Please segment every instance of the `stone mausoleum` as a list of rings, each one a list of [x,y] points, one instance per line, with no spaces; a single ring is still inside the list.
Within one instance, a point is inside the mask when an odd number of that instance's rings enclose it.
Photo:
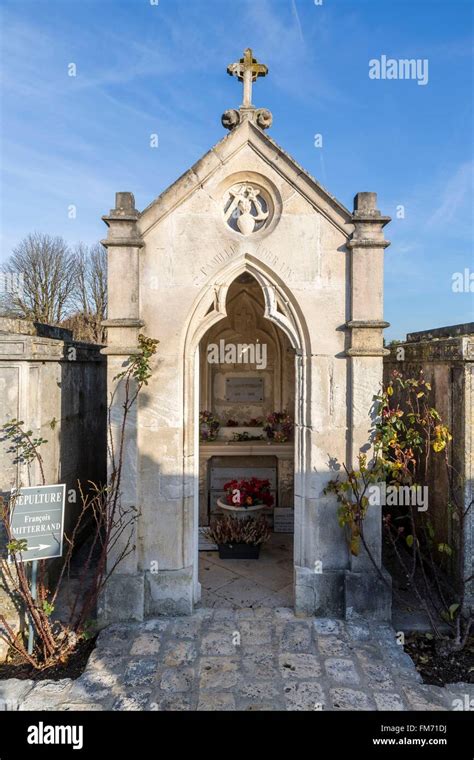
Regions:
[[[351,464],[367,446],[373,395],[379,390],[383,371],[383,294],[384,226],[391,220],[378,210],[375,192],[358,192],[351,212],[292,159],[267,133],[273,121],[270,111],[252,105],[252,84],[269,71],[248,51],[227,72],[243,83],[243,105],[222,115],[222,124],[230,132],[188,171],[140,213],[130,192],[118,192],[115,206],[104,219],[108,228],[109,304],[107,359],[110,393],[127,357],[135,352],[140,332],[160,341],[152,375],[127,426],[123,502],[140,508],[133,550],[110,581],[100,612],[104,621],[135,620],[162,613],[190,614],[201,597],[198,556],[200,529],[218,516],[217,500],[228,477],[260,476],[270,479],[276,510],[284,508],[294,538],[293,563],[294,608],[297,614],[335,616],[365,613],[382,619],[390,616],[390,592],[364,553],[352,558],[338,521],[336,499],[323,491],[343,463]],[[263,418],[275,411],[287,411],[295,423],[291,440],[270,442],[249,421]],[[366,530],[376,562],[381,563],[380,511],[373,507]],[[220,419],[221,427],[215,440],[200,441],[199,416],[205,409]],[[112,420],[119,421],[121,398],[119,388]]]

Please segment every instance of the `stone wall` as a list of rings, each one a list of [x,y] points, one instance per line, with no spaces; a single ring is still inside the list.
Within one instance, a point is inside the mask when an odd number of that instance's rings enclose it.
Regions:
[[[69,494],[73,490],[77,491],[77,480],[104,481],[106,476],[106,365],[98,346],[74,342],[70,331],[17,319],[0,318],[0,425],[13,418],[23,421],[25,427],[49,442],[41,446],[46,484],[65,483]],[[8,445],[4,441],[0,446],[0,492],[7,493],[17,484],[40,485],[41,481],[37,466],[25,467],[14,463],[12,455],[7,452]],[[6,591],[4,574],[0,566],[0,609],[18,626],[18,612]],[[76,502],[68,498],[65,513],[65,529],[69,532],[77,515],[79,495]],[[3,540],[0,546],[4,563],[5,547]],[[0,660],[3,645],[0,641]]]
[[[474,497],[474,443],[473,438],[474,416],[474,323],[408,334],[406,341],[391,347],[390,355],[384,358],[384,376],[386,383],[393,368],[408,376],[417,376],[422,369],[425,378],[432,386],[432,403],[452,432],[453,440],[449,450],[450,464],[455,474],[456,497],[466,510]],[[458,524],[448,507],[448,486],[446,469],[442,460],[433,461],[433,470],[429,488],[429,509],[437,541],[449,543],[464,552],[464,576],[469,577],[474,573],[474,509],[470,509],[465,524],[464,547],[460,546]],[[469,585],[468,594],[470,603],[474,605],[474,582]]]

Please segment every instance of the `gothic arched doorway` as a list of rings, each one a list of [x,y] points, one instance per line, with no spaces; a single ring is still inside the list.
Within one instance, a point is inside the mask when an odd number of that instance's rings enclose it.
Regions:
[[[199,530],[217,517],[216,500],[221,480],[230,468],[238,475],[255,470],[255,476],[270,476],[277,508],[293,509],[291,522],[294,527],[294,551],[292,533],[273,534],[268,547],[268,555],[273,554],[275,571],[269,573],[269,596],[278,591],[278,577],[283,585],[293,585],[293,565],[302,564],[302,515],[304,507],[304,474],[307,455],[305,430],[309,400],[308,385],[307,340],[304,325],[290,295],[278,278],[249,255],[227,268],[199,300],[188,328],[189,349],[186,353],[185,394],[189,404],[185,408],[185,470],[189,477],[189,529],[183,539],[194,569],[194,601],[198,603],[201,593],[199,578]],[[263,428],[239,424],[239,432],[261,440],[233,442],[232,424],[260,420],[272,411],[288,411],[294,422],[294,431],[290,441],[268,445]],[[223,424],[217,441],[199,445],[199,412],[210,407],[221,423],[231,421],[231,425]],[[239,345],[250,353],[251,362],[239,361]],[[288,588],[279,606],[287,606],[293,602]],[[284,584],[283,566],[287,569],[288,584]],[[214,351],[213,361],[209,362],[209,346]],[[278,518],[290,519],[287,512],[278,514]],[[268,520],[272,529],[274,512]],[[265,586],[258,595],[264,599]],[[234,346],[237,352],[234,356],[229,346]],[[219,466],[223,472],[219,479]]]

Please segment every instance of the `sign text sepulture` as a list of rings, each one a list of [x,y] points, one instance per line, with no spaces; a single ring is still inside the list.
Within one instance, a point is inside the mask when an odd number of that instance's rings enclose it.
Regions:
[[[21,552],[23,562],[58,557],[62,555],[65,496],[65,484],[21,488],[12,490],[13,505],[10,524],[12,534],[14,539],[19,541],[26,540],[27,548]]]

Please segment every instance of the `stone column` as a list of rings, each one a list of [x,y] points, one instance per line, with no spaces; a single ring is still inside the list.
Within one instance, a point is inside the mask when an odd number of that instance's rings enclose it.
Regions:
[[[125,369],[127,357],[138,353],[138,335],[143,323],[139,317],[139,254],[144,244],[139,235],[137,228],[139,213],[136,209],[133,194],[126,192],[116,193],[116,207],[103,219],[109,228],[107,239],[101,242],[108,250],[108,319],[103,323],[108,332],[108,345],[102,352],[107,356],[108,402],[111,406],[109,437],[113,439],[116,455],[119,448],[119,436],[122,424],[124,393],[123,384],[113,379]],[[120,563],[108,582],[100,601],[99,618],[102,624],[124,620],[142,620],[144,611],[144,578],[138,567],[137,550],[133,549]],[[138,461],[137,438],[137,402],[132,408],[126,425],[121,486],[121,502],[123,508],[138,508],[138,488],[137,477]],[[123,550],[126,542],[130,537],[132,547],[136,545],[136,538],[128,529],[109,557],[109,563],[113,563]]]
[[[347,245],[351,252],[351,318],[347,325],[351,342],[347,351],[349,358],[350,419],[349,432],[349,461],[356,469],[358,453],[366,452],[370,458],[370,428],[373,418],[373,398],[380,390],[383,377],[383,356],[388,353],[383,347],[383,329],[389,325],[383,321],[383,271],[384,249],[391,244],[384,239],[383,227],[390,221],[390,217],[383,217],[377,207],[377,193],[362,192],[355,196],[352,220],[354,227],[353,236]],[[384,582],[366,550],[361,546],[359,557],[351,556],[350,568],[346,573],[345,591],[346,599],[346,617],[356,614],[369,615],[378,619],[389,619],[391,612],[390,576],[382,570],[381,555],[381,505],[369,507],[364,526],[364,533],[373,559],[385,578]]]

